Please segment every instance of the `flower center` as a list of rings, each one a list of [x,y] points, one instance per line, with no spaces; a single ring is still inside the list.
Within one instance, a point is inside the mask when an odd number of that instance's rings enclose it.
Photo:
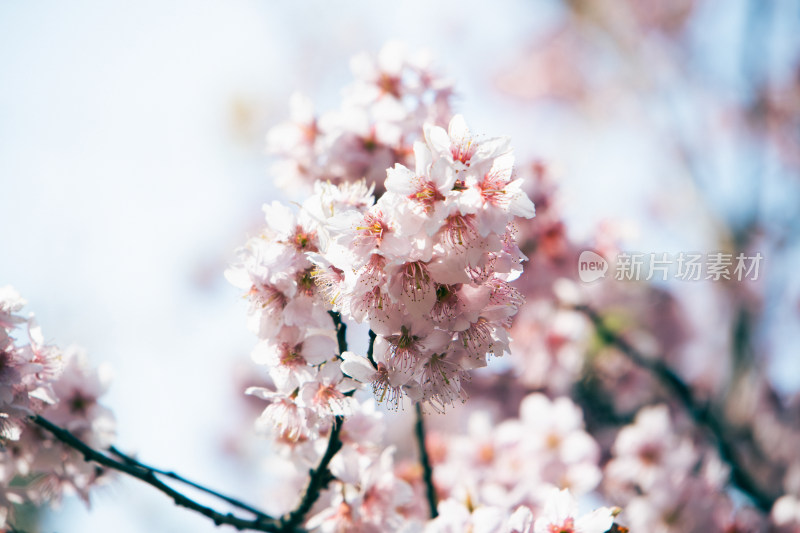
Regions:
[[[388,227],[382,219],[381,215],[375,216],[377,215],[369,213],[365,215],[361,225],[355,228],[357,231],[361,231],[364,236],[374,238],[380,246],[385,231],[388,231]]]
[[[548,533],[574,533],[575,531],[574,519],[570,517],[565,520],[562,525],[558,525],[552,524],[548,527]]]
[[[76,392],[69,402],[70,412],[77,414],[85,414],[88,408],[94,401],[90,398],[88,398],[77,392]]]
[[[433,209],[435,202],[445,200],[445,197],[439,191],[431,181],[422,181],[420,182],[415,193],[409,195],[409,199],[414,200],[424,205],[426,213],[430,213]]]
[[[377,83],[382,92],[386,94],[390,94],[396,98],[400,98],[400,78],[383,73],[382,73]]]
[[[315,236],[314,232],[307,232],[298,227],[297,231],[294,238],[294,247],[299,251],[316,251],[316,248],[313,243],[313,239]]]
[[[258,304],[262,308],[271,313],[279,312],[284,308],[287,302],[286,296],[274,287],[266,284],[254,284],[248,293],[252,301]]]
[[[285,366],[290,367],[305,366],[306,362],[304,358],[301,354],[302,344],[299,344],[295,346],[291,346],[287,343],[282,343],[281,350],[280,363]]]
[[[451,151],[454,161],[459,161],[469,167],[469,161],[474,154],[475,148],[471,139],[468,140],[463,140],[460,142],[451,146]]]
[[[315,292],[316,284],[314,274],[314,267],[310,267],[299,273],[296,280],[300,292],[308,296],[312,296]]]

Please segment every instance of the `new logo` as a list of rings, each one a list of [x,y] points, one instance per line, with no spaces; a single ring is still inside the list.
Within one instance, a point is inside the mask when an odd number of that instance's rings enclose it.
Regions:
[[[586,283],[590,283],[604,277],[609,267],[605,258],[598,254],[587,249],[580,254],[578,264],[578,273],[580,280]]]

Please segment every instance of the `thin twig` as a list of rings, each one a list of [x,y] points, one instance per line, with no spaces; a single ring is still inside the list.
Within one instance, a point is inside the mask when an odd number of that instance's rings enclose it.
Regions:
[[[280,532],[290,533],[296,531],[318,499],[321,493],[334,478],[329,469],[330,462],[343,445],[339,435],[344,421],[344,416],[335,416],[330,432],[326,450],[317,467],[309,472],[310,478],[299,504],[294,510],[281,517],[280,521],[281,527]],[[328,311],[333,321],[336,331],[339,353],[339,358],[347,350],[346,331],[346,326],[342,320],[340,313],[333,311]],[[353,391],[349,391],[346,395],[351,396]]]
[[[280,531],[288,533],[296,530],[319,497],[321,493],[334,478],[328,468],[330,462],[343,445],[339,437],[344,418],[336,415],[332,426],[326,450],[317,468],[310,471],[310,478],[299,505],[296,509],[285,515],[280,519],[281,525]]]
[[[127,474],[148,484],[172,498],[175,504],[197,512],[209,518],[217,525],[229,525],[239,530],[248,530],[268,532],[279,532],[284,531],[278,521],[263,514],[255,519],[246,519],[238,517],[230,513],[224,514],[193,500],[161,481],[155,472],[140,466],[116,460],[92,448],[79,439],[69,431],[59,427],[39,415],[34,415],[29,420],[51,433],[59,441],[81,453],[86,461],[90,461]]]
[[[679,400],[696,424],[707,428],[715,438],[720,456],[731,468],[731,481],[741,490],[763,511],[768,513],[774,504],[775,498],[763,491],[752,476],[739,462],[734,449],[734,445],[728,437],[724,421],[720,420],[708,406],[700,405],[696,400],[690,387],[671,369],[661,359],[646,357],[605,324],[601,316],[591,307],[579,304],[575,309],[585,314],[592,322],[598,335],[607,343],[612,344],[622,353],[638,366],[648,371]]]
[[[150,467],[112,446],[108,450],[115,458],[92,448],[67,430],[60,427],[37,414],[29,418],[34,423],[51,433],[56,439],[82,454],[85,461],[90,461],[114,470],[127,474],[148,484],[172,498],[175,504],[197,512],[209,518],[217,525],[229,525],[239,530],[248,530],[278,533],[293,533],[301,531],[300,527],[306,516],[318,499],[321,493],[334,478],[329,469],[330,462],[342,446],[340,434],[345,417],[336,416],[331,427],[327,448],[317,467],[310,471],[310,479],[297,508],[278,519],[272,517],[249,505],[185,478],[173,472]],[[212,495],[234,506],[257,515],[255,519],[245,519],[230,513],[225,514],[195,501],[160,480],[159,475],[164,476]],[[331,310],[330,314],[334,322],[340,354],[347,350],[346,335],[346,326],[338,313]],[[370,332],[370,349],[374,340],[374,333]]]
[[[420,459],[420,463],[423,469],[423,478],[426,489],[426,495],[429,508],[429,514],[432,519],[438,517],[437,500],[433,479],[433,472],[429,457],[425,443],[425,433],[422,409],[420,403],[415,403],[416,412],[415,435],[417,441]]]
[[[368,349],[366,354],[367,358],[374,368],[377,369],[377,365],[373,357],[374,349],[374,345],[376,338],[376,334],[370,329],[368,333],[369,337],[369,342]]]
[[[328,311],[333,321],[336,331],[339,353],[340,359],[342,353],[347,351],[346,330],[346,324],[342,321],[340,313],[335,311]]]
[[[168,478],[175,480],[218,498],[234,506],[247,511],[255,515],[264,519],[273,519],[258,509],[232,497],[223,494],[217,491],[190,480],[172,471],[168,471],[149,466],[122,452],[114,446],[109,446],[109,452],[119,458],[123,463],[140,468],[146,471],[150,471]]]

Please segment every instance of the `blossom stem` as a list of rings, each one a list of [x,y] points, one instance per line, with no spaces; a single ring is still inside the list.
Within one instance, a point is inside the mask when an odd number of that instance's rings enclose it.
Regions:
[[[113,446],[109,447],[108,454],[93,448],[68,431],[35,414],[30,421],[49,432],[59,441],[82,454],[85,461],[90,461],[141,480],[172,498],[175,504],[197,512],[209,518],[217,525],[229,525],[239,530],[247,530],[280,533],[291,533],[302,531],[300,527],[306,516],[318,499],[321,493],[334,478],[328,467],[331,461],[342,446],[340,434],[345,417],[336,416],[331,427],[327,448],[318,466],[310,471],[310,479],[297,508],[278,519],[272,517],[245,503],[187,479],[174,472],[155,468],[142,463]],[[229,504],[254,514],[255,519],[248,519],[221,512],[197,502],[163,482],[158,476],[169,478],[192,487],[222,500]],[[346,327],[338,312],[330,312],[335,326],[340,354],[347,350]],[[376,335],[370,331],[370,353]],[[422,432],[420,425],[417,431]]]
[[[415,403],[416,415],[415,434],[419,451],[420,461],[423,471],[423,480],[425,484],[430,517],[435,519],[438,515],[437,506],[437,498],[433,481],[433,472],[429,457],[425,443],[425,434],[422,407],[420,403]]]
[[[346,324],[342,321],[340,313],[335,311],[328,311],[328,312],[332,319],[336,330],[336,334],[338,345],[340,359],[343,352],[347,351],[346,330]]]
[[[321,493],[334,478],[328,468],[330,462],[343,445],[339,437],[344,418],[336,415],[331,429],[326,450],[318,466],[310,471],[310,478],[298,507],[280,519],[280,532],[290,533],[296,530],[319,497]]]
[[[317,467],[309,472],[310,478],[299,504],[294,510],[281,517],[279,531],[283,533],[291,533],[297,531],[308,513],[319,498],[320,494],[334,478],[328,467],[330,462],[343,445],[339,435],[344,421],[344,416],[335,416],[328,439],[326,450]],[[342,320],[339,312],[329,311],[335,327],[338,344],[339,356],[347,350],[346,331],[346,326]],[[351,395],[352,391],[344,394]]]
[[[229,496],[223,494],[217,491],[194,482],[172,471],[162,470],[145,464],[122,452],[114,446],[110,446],[108,449],[111,454],[119,458],[120,462],[140,468],[144,470],[148,470],[160,475],[175,480],[218,498],[234,506],[252,513],[255,515],[264,519],[273,519],[256,508]]]
[[[169,486],[159,479],[158,475],[163,473],[135,461],[131,462],[127,460],[119,461],[91,447],[79,439],[69,431],[58,426],[38,415],[34,415],[29,419],[35,424],[51,433],[57,440],[81,453],[86,461],[91,461],[111,469],[127,474],[148,484],[172,498],[175,504],[197,512],[209,518],[217,525],[229,525],[239,530],[247,530],[269,532],[280,532],[285,530],[281,528],[281,523],[268,515],[257,511],[251,511],[258,515],[253,519],[247,519],[235,516],[231,513],[223,513],[195,501]],[[214,491],[202,488],[206,492],[222,498],[230,503],[234,499],[227,497],[223,497]],[[188,484],[201,488],[196,483],[188,482]],[[247,505],[237,502],[237,506],[241,507]]]
[[[651,373],[660,383],[677,398],[698,426],[707,428],[716,440],[718,451],[722,460],[731,466],[731,482],[741,490],[763,511],[769,513],[776,498],[761,489],[756,481],[738,460],[732,441],[729,437],[725,422],[716,415],[709,406],[698,404],[691,388],[671,369],[660,358],[646,357],[606,324],[598,312],[586,305],[578,305],[573,308],[586,315],[594,325],[595,330],[605,343],[612,344],[624,355],[635,364]]]
[[[377,365],[373,357],[374,349],[374,345],[377,335],[370,329],[368,333],[369,337],[369,342],[368,349],[366,354],[367,358],[374,368],[377,369]]]

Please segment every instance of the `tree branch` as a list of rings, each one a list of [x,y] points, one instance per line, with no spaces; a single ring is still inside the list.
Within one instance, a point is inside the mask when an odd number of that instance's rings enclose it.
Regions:
[[[423,469],[423,478],[426,489],[426,495],[429,508],[429,514],[432,519],[438,516],[436,491],[433,482],[433,472],[428,453],[426,448],[423,415],[420,402],[415,404],[416,412],[415,435],[417,441],[420,459],[420,463]]]
[[[287,533],[295,532],[318,499],[321,493],[334,478],[328,469],[329,463],[342,447],[342,443],[339,437],[344,420],[344,416],[335,416],[328,439],[326,450],[317,467],[309,472],[310,478],[299,504],[294,510],[281,517],[280,522],[281,526],[280,531]],[[340,359],[342,353],[347,351],[346,326],[342,320],[340,313],[333,311],[328,311],[335,326]],[[352,391],[344,394],[352,395]]]
[[[175,504],[197,512],[209,518],[217,525],[229,525],[239,530],[248,530],[268,532],[279,532],[284,531],[278,521],[259,512],[255,519],[246,519],[236,516],[231,513],[224,514],[216,510],[196,502],[163,482],[157,476],[159,472],[138,463],[130,463],[126,461],[119,461],[92,448],[79,439],[69,431],[59,427],[39,415],[35,415],[29,418],[34,423],[49,432],[59,441],[81,453],[86,461],[91,461],[114,470],[125,473],[150,485],[172,498]],[[214,493],[207,489],[205,492]]]
[[[367,358],[374,368],[377,369],[377,365],[373,357],[374,349],[374,343],[376,339],[376,334],[370,329],[368,333],[369,337],[369,342],[368,349],[366,354]]]
[[[346,331],[346,324],[342,321],[340,313],[335,311],[328,311],[328,312],[332,319],[336,330],[336,335],[337,339],[340,358],[342,353],[347,350]]]
[[[310,471],[310,479],[297,508],[284,516],[280,520],[281,525],[280,532],[292,533],[304,521],[305,517],[319,497],[321,493],[334,478],[328,469],[329,464],[335,455],[342,447],[342,443],[339,437],[344,418],[336,415],[331,429],[326,450],[317,468]]]
[[[696,400],[690,387],[671,369],[661,359],[646,357],[605,324],[601,316],[591,307],[584,305],[578,305],[573,308],[586,315],[592,322],[598,335],[608,344],[613,344],[624,355],[638,366],[648,371],[672,394],[676,397],[697,424],[708,429],[716,441],[720,457],[731,466],[731,482],[741,490],[763,511],[769,513],[776,499],[760,488],[755,480],[739,461],[736,455],[733,442],[728,437],[725,423],[706,405],[700,405]]]
[[[300,527],[306,516],[318,499],[321,493],[334,478],[329,469],[330,462],[342,446],[340,435],[344,420],[343,416],[336,416],[331,427],[326,450],[317,467],[310,471],[310,479],[297,508],[278,519],[274,518],[251,506],[236,499],[187,479],[174,472],[155,468],[147,465],[111,446],[108,451],[110,455],[94,449],[69,431],[58,426],[41,416],[35,415],[30,417],[30,421],[49,432],[57,440],[80,453],[87,462],[93,462],[143,481],[172,498],[176,505],[195,511],[209,518],[217,525],[229,525],[237,529],[277,533],[292,533],[303,531]],[[164,483],[158,476],[163,476],[192,487],[255,515],[255,519],[245,519],[230,513],[226,514],[199,503]],[[346,335],[346,325],[342,322],[340,313],[329,311],[335,326],[340,354],[347,350]],[[370,331],[370,353],[376,335]]]
[[[5,527],[5,531],[8,533],[26,533],[26,532],[20,529],[18,529],[13,525],[9,523],[7,523]]]
[[[234,506],[252,513],[256,516],[266,520],[273,520],[272,518],[256,508],[245,503],[214,490],[187,479],[180,475],[172,471],[161,470],[145,464],[122,452],[114,446],[109,446],[109,452],[120,459],[123,463],[170,478],[209,494]]]

